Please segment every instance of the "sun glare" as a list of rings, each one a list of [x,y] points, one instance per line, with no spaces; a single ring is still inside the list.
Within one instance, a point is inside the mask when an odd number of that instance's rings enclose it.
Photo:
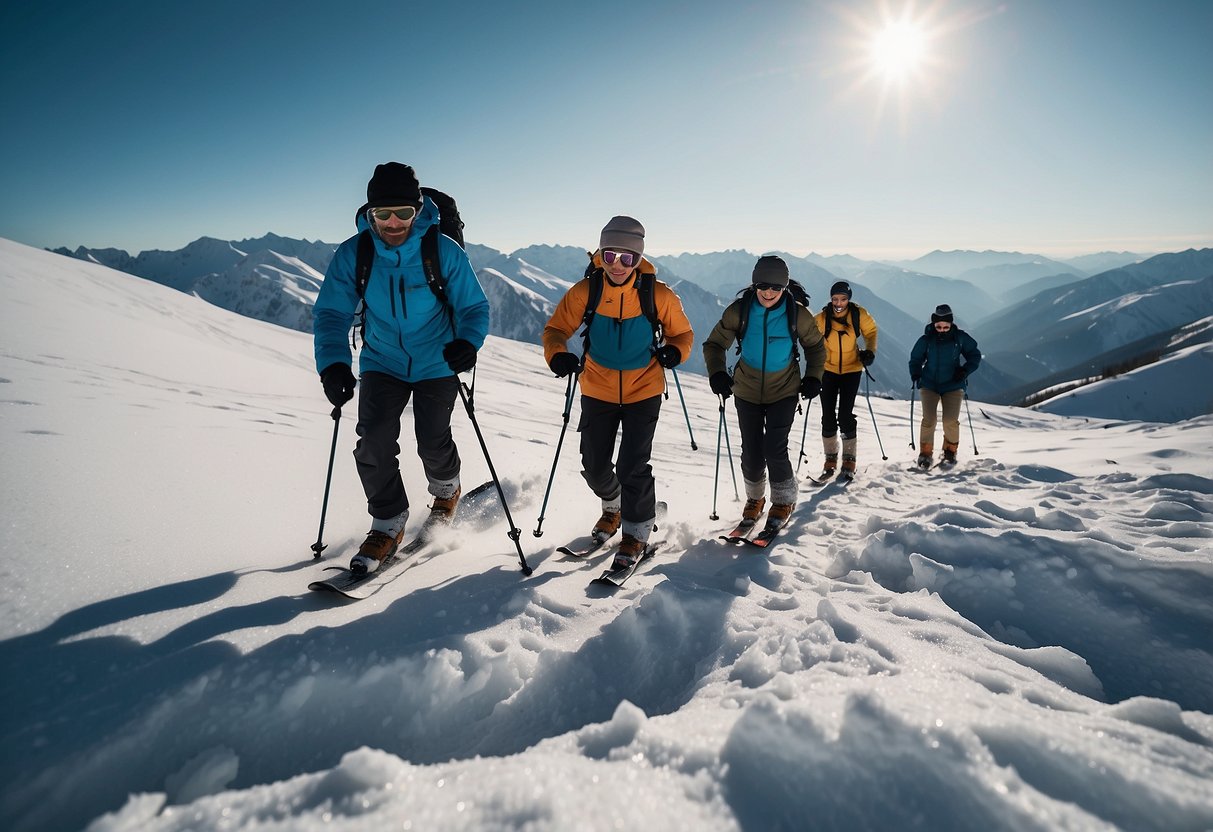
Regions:
[[[951,0],[838,0],[832,8],[847,31],[839,41],[838,76],[851,78],[839,91],[844,98],[866,99],[870,96],[875,105],[875,124],[881,123],[891,110],[906,130],[915,115],[930,112],[948,86],[955,59],[955,39],[961,30],[987,15]]]
[[[905,82],[921,67],[925,53],[926,35],[922,25],[909,21],[900,21],[887,23],[885,28],[875,34],[871,43],[869,56],[876,71],[889,81]]]

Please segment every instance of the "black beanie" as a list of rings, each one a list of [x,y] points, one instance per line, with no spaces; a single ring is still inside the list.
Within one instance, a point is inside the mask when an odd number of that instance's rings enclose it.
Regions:
[[[846,281],[838,281],[831,286],[830,293],[831,297],[836,294],[845,294],[849,300],[852,296],[852,289]]]
[[[412,167],[398,162],[389,162],[378,165],[367,186],[367,208],[409,205],[422,206],[423,200],[418,180]]]
[[[953,323],[954,321],[952,310],[948,304],[939,304],[931,316],[932,323],[943,322]]]
[[[759,258],[752,272],[752,284],[769,284],[783,287],[787,286],[789,279],[789,268],[783,259],[774,255],[767,255]]]

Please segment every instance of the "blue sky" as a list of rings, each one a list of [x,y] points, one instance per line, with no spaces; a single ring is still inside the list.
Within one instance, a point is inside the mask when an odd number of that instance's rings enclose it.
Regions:
[[[374,164],[391,159],[414,164],[423,181],[457,196],[470,240],[507,251],[539,242],[594,247],[600,227],[612,214],[630,213],[646,224],[648,249],[656,254],[731,249],[911,258],[937,248],[1004,249],[1063,256],[1110,249],[1157,253],[1213,243],[1213,2],[1130,2],[1123,0],[972,0],[968,2],[635,2],[431,3],[209,2],[5,3],[0,15],[0,235],[33,245],[175,249],[201,236],[240,239],[271,233],[336,242],[348,237]],[[919,65],[891,77],[874,73],[869,47],[887,20],[914,20],[923,37]]]

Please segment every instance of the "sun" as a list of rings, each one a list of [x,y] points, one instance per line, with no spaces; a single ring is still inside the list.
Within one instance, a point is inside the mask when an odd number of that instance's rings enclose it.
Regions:
[[[927,33],[923,24],[908,20],[886,22],[884,28],[874,33],[869,48],[869,58],[873,70],[887,81],[903,83],[908,81],[922,69],[926,57]]]
[[[850,81],[837,87],[841,99],[873,101],[875,106],[874,124],[880,124],[887,116],[894,115],[905,131],[917,118],[928,118],[955,84],[958,49],[963,30],[995,12],[973,8],[957,0],[837,0],[830,10],[842,24],[834,54],[838,63],[831,69],[831,76]]]

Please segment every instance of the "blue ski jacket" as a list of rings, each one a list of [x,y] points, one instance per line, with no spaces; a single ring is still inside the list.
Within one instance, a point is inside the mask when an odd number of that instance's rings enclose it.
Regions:
[[[442,355],[444,345],[455,339],[466,340],[479,350],[488,334],[491,307],[464,250],[451,238],[439,235],[439,256],[454,323],[428,285],[421,260],[420,241],[427,228],[439,222],[438,209],[427,196],[404,244],[390,248],[372,231],[376,251],[365,294],[365,339],[360,358],[360,372],[380,371],[410,383],[453,375]],[[318,373],[335,363],[352,363],[350,331],[359,302],[355,281],[357,233],[338,247],[329,265],[313,310],[314,347]],[[360,232],[371,227],[367,216],[359,215],[356,225]]]
[[[919,377],[919,386],[941,394],[967,387],[967,378],[979,367],[982,357],[976,341],[968,334],[954,325],[947,333],[936,332],[933,324],[928,324],[912,349],[909,364],[910,378]],[[958,379],[957,374],[958,369],[964,369],[964,375]]]

